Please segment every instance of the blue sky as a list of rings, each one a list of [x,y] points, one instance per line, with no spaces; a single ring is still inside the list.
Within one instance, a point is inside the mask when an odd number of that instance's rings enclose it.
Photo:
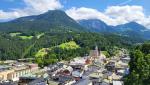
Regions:
[[[111,25],[115,25],[127,23],[131,21],[135,21],[138,23],[150,28],[150,5],[149,7],[150,0],[0,0],[0,21],[11,20],[16,18],[25,16],[36,15],[41,14],[49,10],[53,10],[58,9],[64,10],[68,15],[69,16],[76,20],[89,19],[98,19],[102,20],[108,24]]]
[[[124,6],[122,5],[138,5],[143,6],[143,7],[149,15],[150,13],[149,14],[150,9],[150,5],[149,7],[150,0],[60,0],[61,4],[63,4],[64,8],[62,9],[64,10],[68,9],[72,7],[87,7],[97,9],[101,11],[102,11],[108,7],[109,6],[113,6],[120,5]],[[1,0],[0,3],[0,10],[3,10],[8,11],[13,8],[22,8],[26,6],[26,5],[23,0]]]
[[[146,9],[144,10],[150,11],[150,5],[149,7],[150,0],[61,0],[61,2],[67,2],[64,7],[66,8],[64,9],[68,9],[73,6],[76,7],[84,7],[82,6],[87,7],[88,7],[100,10],[101,11],[102,11],[108,7],[109,6],[123,5],[121,6],[126,5],[139,5],[144,7]]]

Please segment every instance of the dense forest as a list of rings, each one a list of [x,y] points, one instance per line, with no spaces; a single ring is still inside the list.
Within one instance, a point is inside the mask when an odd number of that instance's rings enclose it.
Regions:
[[[130,64],[129,62],[130,68],[130,73],[127,77],[126,75],[125,84],[126,85],[150,85],[150,42],[147,42],[141,45],[136,46],[134,50],[130,53],[131,59]]]
[[[42,37],[38,38],[36,37],[39,35],[36,35],[41,33],[22,33],[18,35],[12,37],[10,34],[11,33],[0,33],[0,59],[2,60],[11,59],[26,58],[30,57],[34,57],[37,52],[41,49],[43,48],[47,48],[61,44],[67,42],[71,41],[71,40],[76,42],[81,48],[86,50],[87,54],[88,52],[88,50],[93,49],[95,45],[98,45],[99,49],[104,50],[105,50],[109,51],[113,46],[124,47],[128,48],[129,47],[133,44],[139,42],[141,42],[141,40],[132,39],[127,37],[117,36],[119,35],[107,34],[87,33],[68,32],[59,32],[53,33],[55,32],[48,32],[50,33],[45,33]],[[26,38],[28,39],[22,38],[23,36],[34,36],[31,38]],[[84,51],[83,53],[85,54]],[[21,35],[22,37],[20,37]]]

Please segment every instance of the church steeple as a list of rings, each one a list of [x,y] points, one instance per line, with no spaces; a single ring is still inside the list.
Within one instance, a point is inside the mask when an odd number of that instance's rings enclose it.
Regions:
[[[98,50],[98,46],[96,44],[95,49],[96,50]]]
[[[90,51],[90,55],[93,59],[98,58],[100,54],[98,48],[97,44],[96,46],[95,44],[95,49]]]

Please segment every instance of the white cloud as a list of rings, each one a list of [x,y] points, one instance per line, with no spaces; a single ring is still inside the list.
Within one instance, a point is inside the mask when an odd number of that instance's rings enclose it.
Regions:
[[[26,5],[26,7],[22,9],[11,9],[11,11],[5,12],[7,11],[0,10],[0,20],[11,19],[13,19],[24,16],[35,15],[43,13],[49,10],[53,10],[62,8],[63,7],[59,1],[60,0],[23,0]]]
[[[129,22],[134,21],[147,27],[150,28],[150,16],[146,16],[144,13],[144,10],[142,6],[131,6],[125,5],[127,6],[113,6],[109,7],[103,12],[101,12],[95,9],[82,7],[80,8],[76,8],[74,7],[68,10],[66,10],[66,12],[68,15],[76,20],[89,19],[99,19],[105,22],[109,25],[115,25],[113,26],[117,25],[122,24]]]
[[[109,25],[116,25],[123,24],[129,22],[134,21],[145,26],[145,27],[150,28],[150,16],[148,16],[144,14],[144,10],[142,6],[131,6],[125,5],[127,6],[111,6],[105,9],[104,12],[101,12],[95,9],[83,7],[78,8],[74,7],[73,7],[70,9],[66,10],[66,13],[71,17],[76,20],[89,19],[99,19],[105,22]],[[11,9],[11,11],[6,11],[0,10],[0,21],[3,21],[13,19],[24,16],[35,15],[37,15],[45,12],[49,10],[52,10],[59,9],[63,7],[59,0],[23,0],[26,5],[26,7],[22,9]]]
[[[116,23],[113,23],[113,19],[110,18],[103,13],[98,11],[98,10],[90,8],[80,7],[82,8],[76,8],[74,7],[68,10],[66,10],[66,13],[71,17],[76,20],[90,19],[99,19],[105,22],[112,22],[112,24],[114,24]]]
[[[27,7],[28,7],[35,10],[40,12],[44,12],[48,10],[52,10],[61,8],[62,7],[61,3],[57,0],[24,0],[25,3],[27,3]]]
[[[102,13],[98,11],[95,9],[82,7],[80,8],[76,8],[74,7],[70,9],[65,12],[71,17],[77,20],[88,19],[96,19],[100,17],[105,19],[107,16],[106,16]]]
[[[123,24],[129,22],[134,21],[147,27],[150,28],[150,24],[149,26],[150,22],[150,16],[146,16],[144,13],[144,10],[142,6],[111,6],[113,7],[109,7],[105,10],[105,14],[111,18],[113,18],[116,22],[118,24]],[[119,16],[121,20],[119,21],[116,20]]]

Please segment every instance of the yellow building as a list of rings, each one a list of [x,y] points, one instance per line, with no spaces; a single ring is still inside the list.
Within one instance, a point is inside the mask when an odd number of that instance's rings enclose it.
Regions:
[[[5,69],[0,71],[0,80],[11,80],[15,81],[19,80],[19,76],[20,77],[27,74],[38,71],[38,66],[33,66],[33,64],[31,65],[27,66],[29,65],[22,66],[16,67],[18,66],[14,67],[13,67],[9,69]]]
[[[9,78],[8,74],[13,73],[15,71],[13,70],[4,70],[6,71],[1,71],[0,74],[0,80],[8,80]]]

